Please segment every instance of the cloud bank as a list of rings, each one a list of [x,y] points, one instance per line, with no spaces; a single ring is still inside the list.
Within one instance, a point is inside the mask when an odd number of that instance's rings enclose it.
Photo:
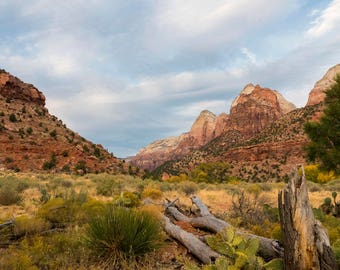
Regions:
[[[154,140],[188,131],[201,110],[208,109],[215,113],[228,112],[230,104],[246,84],[251,82],[280,91],[285,97],[298,106],[302,106],[306,103],[309,90],[328,68],[340,62],[340,37],[337,32],[340,27],[340,1],[304,1],[282,0],[272,1],[258,0],[254,1],[236,0],[225,1],[211,0],[124,1],[90,0],[85,2],[78,0],[33,0],[26,3],[19,0],[5,0],[0,2],[0,59],[1,67],[42,90],[46,96],[49,110],[60,118],[71,128],[97,143],[101,143],[116,155],[122,157],[134,154],[142,147]]]

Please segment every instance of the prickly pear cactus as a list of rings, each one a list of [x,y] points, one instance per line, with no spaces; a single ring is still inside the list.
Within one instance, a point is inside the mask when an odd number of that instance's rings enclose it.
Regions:
[[[264,260],[260,257],[256,256],[257,252],[259,248],[259,243],[258,239],[254,238],[249,238],[247,239],[235,233],[233,228],[229,227],[214,236],[207,237],[207,242],[210,247],[219,253],[225,256],[218,258],[214,264],[210,265],[203,266],[202,270],[278,270],[283,269],[282,263],[282,259],[275,260],[265,264]]]

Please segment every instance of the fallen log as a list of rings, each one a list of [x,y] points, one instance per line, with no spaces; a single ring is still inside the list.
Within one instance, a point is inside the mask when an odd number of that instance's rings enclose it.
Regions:
[[[0,229],[6,227],[14,225],[14,220],[10,220],[5,222],[1,224],[0,225]]]
[[[295,175],[289,181],[284,190],[279,192],[278,199],[280,218],[281,228],[284,236],[283,240],[284,252],[284,264],[286,270],[301,269],[330,270],[337,269],[335,258],[332,250],[330,246],[328,235],[326,230],[319,221],[315,219],[309,201],[306,179],[303,171],[302,177],[300,177],[295,169]]]
[[[207,245],[201,241],[194,235],[185,231],[178,226],[172,223],[168,217],[163,216],[164,228],[167,233],[174,238],[184,245],[189,251],[191,253],[205,264],[210,264],[214,262],[220,255],[214,251]]]
[[[193,196],[191,199],[194,204],[199,208],[201,215],[202,216],[190,218],[179,212],[177,208],[173,207],[168,207],[166,211],[171,215],[178,221],[184,221],[190,223],[194,227],[208,230],[216,233],[221,231],[226,228],[231,227],[231,225],[225,221],[219,219],[212,215],[207,207],[197,196]],[[281,245],[277,240],[259,236],[241,231],[242,230],[236,230],[236,232],[244,237],[249,238],[257,238],[260,244],[259,251],[259,255],[266,260],[270,260],[276,258],[283,257],[283,249]]]

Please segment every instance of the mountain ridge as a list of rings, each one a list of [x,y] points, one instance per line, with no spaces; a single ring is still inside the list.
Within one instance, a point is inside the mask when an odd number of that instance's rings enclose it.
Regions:
[[[85,173],[86,172],[122,172],[128,170],[128,165],[119,160],[112,154],[105,150],[102,145],[92,143],[81,136],[77,133],[67,128],[65,124],[55,116],[49,114],[48,110],[45,106],[46,99],[43,93],[31,84],[26,83],[2,69],[0,71],[0,169],[5,170],[9,169],[12,170],[25,172],[34,171],[69,172]]]

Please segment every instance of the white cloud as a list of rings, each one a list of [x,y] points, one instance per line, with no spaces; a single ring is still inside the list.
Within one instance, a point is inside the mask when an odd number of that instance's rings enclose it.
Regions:
[[[322,36],[334,30],[336,33],[334,34],[338,34],[338,30],[340,29],[340,0],[333,0],[326,9],[322,11],[321,15],[316,18],[312,23],[312,27],[308,29],[307,33],[307,37],[313,38],[317,38]]]
[[[249,59],[250,63],[255,64],[256,64],[256,55],[247,48],[246,49],[245,47],[241,49],[241,52]]]

